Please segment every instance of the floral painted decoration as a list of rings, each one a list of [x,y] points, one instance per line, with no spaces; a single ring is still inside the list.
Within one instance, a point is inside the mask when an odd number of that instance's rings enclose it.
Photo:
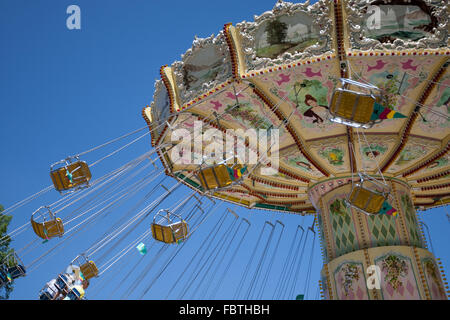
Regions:
[[[445,296],[445,291],[441,284],[439,276],[435,265],[432,260],[428,260],[424,262],[424,263],[427,274],[429,274],[438,288],[442,295]]]
[[[403,284],[399,277],[405,277],[408,273],[408,268],[405,261],[394,255],[390,255],[382,261],[382,271],[386,272],[385,280],[389,282],[394,290],[397,290]]]
[[[342,284],[344,288],[345,294],[347,297],[349,293],[353,284],[354,280],[358,281],[359,279],[359,273],[357,265],[349,263],[345,264],[342,269],[344,272],[344,277],[342,280]]]
[[[331,202],[330,209],[329,207],[331,213],[335,215],[338,215],[343,216],[347,215],[347,206],[344,200],[342,199],[336,199],[332,204]]]

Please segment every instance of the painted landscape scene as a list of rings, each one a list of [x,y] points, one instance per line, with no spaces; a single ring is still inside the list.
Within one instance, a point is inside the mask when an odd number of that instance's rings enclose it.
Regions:
[[[313,25],[313,20],[307,15],[303,13],[297,13],[291,16],[285,15],[264,23],[260,27],[255,37],[256,56],[263,58],[269,58],[274,59],[286,52],[292,53],[301,52],[308,47],[317,43],[319,36]]]
[[[416,41],[430,35],[429,33],[432,29],[432,21],[430,16],[417,6],[411,5],[371,5],[368,8],[364,27],[365,35],[370,38],[378,40],[381,42],[391,42],[397,39]]]

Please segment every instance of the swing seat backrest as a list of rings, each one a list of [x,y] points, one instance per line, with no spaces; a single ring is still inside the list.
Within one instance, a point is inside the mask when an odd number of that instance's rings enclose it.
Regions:
[[[339,88],[334,91],[329,108],[330,114],[334,117],[341,118],[353,122],[361,124],[366,124],[371,122],[371,118],[376,100],[373,96],[366,94],[359,93],[354,91]]]
[[[200,181],[202,186],[205,190],[209,190],[213,189],[226,187],[233,183],[237,179],[229,173],[229,169],[233,170],[240,170],[244,167],[240,164],[228,165],[224,164],[220,164],[215,166],[205,168],[200,170],[198,177]]]
[[[176,243],[180,240],[186,239],[189,231],[187,223],[185,221],[181,221],[167,226],[154,223],[151,226],[153,238],[158,241],[164,242],[169,244]]]
[[[41,223],[35,222],[32,218],[31,222],[33,230],[36,234],[39,237],[43,239],[49,239],[55,237],[61,237],[64,233],[64,228],[62,220],[59,218],[55,218],[55,219]]]
[[[78,162],[71,163],[67,165],[54,170],[52,170],[50,174],[56,190],[61,191],[67,190],[81,185],[87,185],[91,178],[91,173],[88,166],[86,162],[82,161],[76,161]],[[68,170],[72,175],[72,182],[69,178],[66,174]]]
[[[215,166],[204,168],[206,169],[201,169],[198,176],[203,188],[207,190],[211,190],[212,189],[225,187],[231,184],[232,182],[225,164],[221,164]]]
[[[351,205],[357,208],[370,214],[376,214],[380,211],[385,200],[384,196],[378,193],[371,191],[360,186],[356,186],[353,190],[349,198],[349,201]]]
[[[11,275],[12,279],[16,279],[18,278],[26,275],[26,271],[24,267],[22,265],[18,264],[18,265],[13,266],[9,268],[8,269],[8,273]]]
[[[98,269],[96,265],[93,261],[88,261],[80,266],[80,270],[86,280],[88,280],[98,275]]]

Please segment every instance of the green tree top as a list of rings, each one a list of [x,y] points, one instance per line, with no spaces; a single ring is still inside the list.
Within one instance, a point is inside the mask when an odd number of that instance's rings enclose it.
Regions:
[[[3,262],[5,256],[13,250],[9,247],[11,240],[7,233],[7,229],[10,222],[12,218],[12,216],[5,215],[1,213],[4,211],[4,207],[0,204],[0,264]],[[9,296],[13,289],[13,283],[8,283],[0,288],[0,300],[7,299],[9,298]]]
[[[282,44],[284,41],[287,35],[287,31],[288,27],[287,24],[282,22],[277,19],[276,19],[269,22],[268,23],[265,29],[265,30],[268,34],[267,37],[267,41],[268,41],[270,45]]]

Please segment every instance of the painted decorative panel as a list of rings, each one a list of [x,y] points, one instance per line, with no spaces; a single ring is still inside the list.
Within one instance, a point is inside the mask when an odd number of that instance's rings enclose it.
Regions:
[[[422,135],[426,135],[430,132],[433,132],[433,136],[439,139],[444,139],[450,127],[450,71],[447,71],[439,80],[436,84],[433,90],[424,104],[426,106],[421,108],[421,115],[415,122],[412,132],[413,134]]]
[[[388,156],[397,143],[398,135],[382,135],[378,134],[374,135],[368,134],[362,134],[358,131],[354,129],[354,135],[353,139],[355,147],[355,157],[358,164],[358,169],[369,172],[378,173],[379,167]]]
[[[337,294],[337,298],[340,300],[368,300],[369,298],[363,264],[359,262],[351,261],[345,261],[338,266],[334,271],[334,278]]]
[[[417,95],[424,90],[425,86],[428,84],[427,79],[430,75],[430,71],[439,66],[442,60],[438,57],[425,55],[421,56],[412,56],[405,53],[405,55],[382,55],[364,57],[364,59],[357,55],[348,58],[349,70],[353,80],[363,82],[367,82],[381,89],[387,101],[385,106],[408,117],[416,107],[415,103],[419,97]],[[398,132],[398,125],[403,125],[406,119],[398,118],[393,119],[386,119],[381,124],[377,124],[368,132]]]
[[[445,1],[435,0],[392,0],[388,2],[381,0],[370,1],[362,0],[346,0],[346,10],[348,21],[347,31],[349,34],[351,48],[367,50],[370,49],[387,49],[406,48],[416,46],[427,48],[434,48],[446,46],[448,32],[446,28],[448,17]]]
[[[253,92],[251,88],[246,84],[242,83],[229,86],[229,87],[208,99],[194,106],[191,112],[201,114],[209,120],[219,124],[225,128],[240,129],[245,130],[249,129],[262,130],[267,130],[268,139],[271,137],[271,130],[278,129],[280,149],[281,148],[291,145],[295,142],[287,131],[284,126],[280,126],[281,121],[276,116]],[[274,143],[268,140],[267,149]],[[216,113],[217,117],[212,113]]]
[[[363,28],[363,33],[369,38],[375,39],[381,42],[392,42],[397,39],[416,41],[422,38],[431,36],[431,32],[435,26],[430,15],[422,10],[418,5],[393,5],[389,4],[383,5],[369,5],[365,17]]]
[[[375,258],[375,264],[381,269],[381,292],[384,300],[419,300],[421,297],[418,288],[418,284],[410,258],[394,252],[392,252],[379,257]]]
[[[255,16],[255,22],[243,22],[236,25],[241,35],[242,45],[248,70],[259,69],[274,65],[286,63],[315,54],[321,54],[332,51],[332,31],[332,19],[328,16],[330,5],[329,1],[319,0],[315,4],[303,3],[277,2],[272,11],[268,11],[259,16]]]
[[[326,201],[325,205],[327,209],[329,218],[329,223],[333,239],[334,257],[340,256],[346,253],[360,249],[357,232],[355,226],[354,215],[352,215],[350,210],[345,204],[344,200],[347,196],[347,193],[336,193]]]
[[[295,146],[289,148],[285,150],[280,150],[280,160],[288,166],[297,169],[301,174],[305,174],[307,176],[315,177],[319,177],[323,176],[321,172],[317,170],[303,154],[299,151],[297,146],[293,145]]]
[[[399,221],[398,217],[396,217],[385,215],[371,216],[363,215],[366,222],[369,234],[370,247],[375,247],[393,245],[398,245],[405,244],[404,239],[400,239],[400,231]]]
[[[232,76],[231,67],[231,63],[229,51],[223,32],[220,32],[216,37],[212,35],[208,38],[196,38],[193,43],[192,48],[187,51],[182,57],[182,61],[177,61],[172,65],[176,78],[176,82],[182,102],[185,103],[193,99],[201,93],[211,89],[219,84],[224,82]]]
[[[329,139],[311,142],[309,144],[310,153],[316,157],[326,168],[332,172],[343,172],[350,171],[350,164],[348,150],[345,137],[341,137],[337,138],[329,138]]]
[[[302,137],[308,132],[308,139],[313,139],[319,137],[336,135],[345,133],[345,127],[330,121],[329,118],[328,107],[333,91],[338,84],[338,76],[339,72],[336,61],[328,61],[298,66],[294,68],[265,74],[258,78],[258,84],[263,87],[273,96],[276,101],[284,101],[291,107],[285,112],[288,116],[292,111],[291,122]]]
[[[399,154],[391,166],[387,170],[388,173],[396,173],[414,166],[415,165],[420,163],[426,155],[429,155],[435,152],[441,148],[440,141],[416,138],[417,137],[411,137],[407,142],[404,148]]]
[[[168,116],[170,115],[170,101],[168,92],[162,81],[158,80],[155,84],[155,88],[154,99],[151,105],[151,114],[153,123],[157,123],[155,126],[154,133],[152,133],[155,140],[160,136],[165,126],[159,124],[168,120]]]

